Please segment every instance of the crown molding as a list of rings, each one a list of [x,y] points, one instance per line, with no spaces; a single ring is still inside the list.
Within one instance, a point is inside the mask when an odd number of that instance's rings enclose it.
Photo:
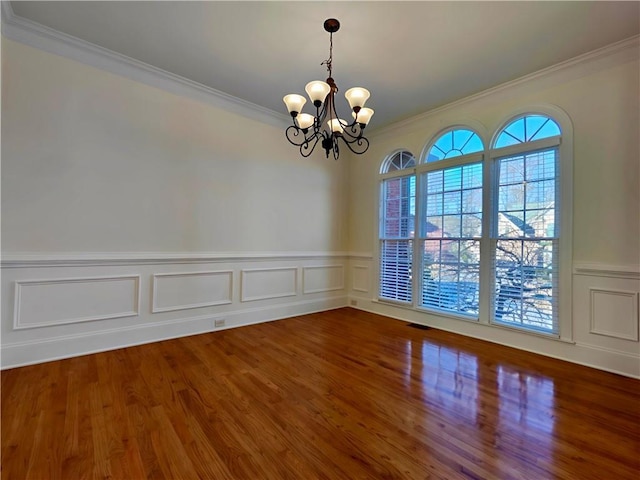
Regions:
[[[593,62],[597,60],[628,51],[628,59],[637,59],[640,46],[640,34],[600,48],[516,79],[503,83],[480,92],[454,101],[419,114],[393,123],[371,131],[369,137],[372,138],[405,130],[425,119],[464,105],[469,104],[486,97],[524,85],[533,81],[547,78]]]
[[[9,1],[1,0],[2,34],[5,38],[109,72],[181,96],[187,97],[257,121],[281,128],[287,126],[290,120],[288,116],[230,95],[186,78],[72,36],[19,16],[14,13]]]

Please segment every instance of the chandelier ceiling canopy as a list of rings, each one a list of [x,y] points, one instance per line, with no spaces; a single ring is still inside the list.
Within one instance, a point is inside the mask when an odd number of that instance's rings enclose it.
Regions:
[[[315,110],[315,116],[301,111],[307,100],[304,96],[297,94],[286,95],[283,99],[292,118],[293,124],[286,129],[286,137],[290,143],[299,147],[302,156],[307,157],[311,154],[319,141],[326,153],[327,159],[332,152],[334,158],[338,160],[341,143],[347,146],[353,153],[362,154],[366,152],[369,147],[369,141],[362,135],[374,112],[372,109],[363,107],[370,95],[369,91],[361,87],[354,87],[347,90],[345,96],[352,111],[353,121],[349,122],[338,116],[335,105],[335,95],[339,90],[332,76],[332,68],[333,34],[339,30],[340,24],[337,19],[329,18],[324,23],[324,28],[330,35],[330,45],[329,58],[320,65],[327,65],[328,75],[326,81],[315,80],[310,82],[306,85],[305,90]]]

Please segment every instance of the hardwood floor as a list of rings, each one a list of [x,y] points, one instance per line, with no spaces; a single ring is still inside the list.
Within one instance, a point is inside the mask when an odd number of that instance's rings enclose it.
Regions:
[[[416,479],[420,478],[523,479],[638,479],[640,475],[640,381],[432,329],[421,330],[399,321],[351,309],[339,310],[32,366],[2,372],[2,479],[158,478],[177,479]]]

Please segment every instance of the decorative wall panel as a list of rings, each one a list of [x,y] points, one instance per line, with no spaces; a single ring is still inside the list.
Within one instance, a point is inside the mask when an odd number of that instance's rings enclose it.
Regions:
[[[598,334],[628,340],[639,341],[638,330],[639,323],[638,312],[638,292],[590,288],[590,333]]]
[[[213,306],[232,303],[232,288],[233,272],[229,270],[214,271],[154,274],[153,279],[153,293],[152,312],[155,313]]]
[[[369,267],[366,265],[354,265],[352,268],[352,290],[357,292],[368,293],[369,291]]]
[[[241,275],[241,301],[244,302],[277,298],[295,296],[297,292],[297,275],[298,269],[294,267],[277,267],[275,268],[243,269]]]
[[[344,288],[344,269],[342,265],[326,265],[322,266],[309,266],[303,268],[303,293],[307,294],[331,291],[340,290]]]
[[[14,329],[23,329],[134,316],[139,315],[139,291],[140,277],[136,275],[126,276],[72,278],[56,278],[43,280],[15,281],[14,320]]]

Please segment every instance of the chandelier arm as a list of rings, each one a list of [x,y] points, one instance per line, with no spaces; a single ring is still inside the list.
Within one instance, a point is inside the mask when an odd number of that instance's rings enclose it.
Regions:
[[[306,136],[304,134],[301,129],[294,125],[287,127],[285,132],[285,136],[290,143],[294,145],[299,146],[307,142]],[[302,134],[303,139],[299,143],[296,138]]]
[[[339,145],[338,138],[334,138],[333,141],[333,152],[334,160],[338,160],[339,156]]]
[[[323,127],[322,126],[327,116],[328,111],[328,107],[329,101],[327,100],[331,94],[330,92],[321,107],[317,107],[317,111],[316,116],[314,123],[314,133],[319,134]]]
[[[300,145],[300,153],[304,158],[309,157],[314,150],[320,138],[320,135],[314,134],[313,136],[309,138],[309,140]],[[314,140],[313,143],[310,143],[311,140]]]
[[[358,123],[354,122],[354,123],[347,125],[343,125],[343,137],[348,137],[350,138],[345,138],[345,142],[352,143],[358,139],[363,137],[363,131],[362,127],[360,127]]]
[[[369,142],[367,138],[361,136],[351,141],[347,141],[343,136],[342,138],[344,142],[351,151],[356,154],[363,154],[368,150],[369,146]]]
[[[318,137],[318,132],[314,130],[313,132],[309,133],[310,132],[305,133],[302,129],[294,125],[287,127],[285,134],[288,141],[293,145],[301,147],[309,143]],[[297,137],[302,136],[302,139],[298,140]]]

